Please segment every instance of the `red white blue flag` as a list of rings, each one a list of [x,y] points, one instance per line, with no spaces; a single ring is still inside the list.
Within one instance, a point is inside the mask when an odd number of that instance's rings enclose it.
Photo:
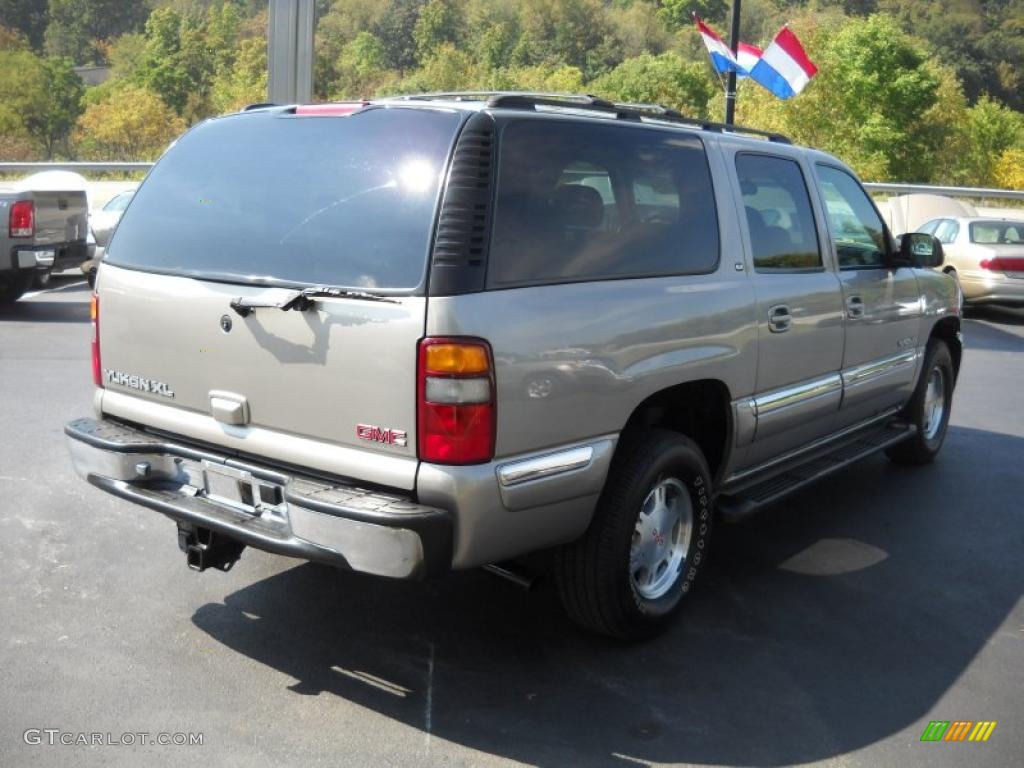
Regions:
[[[746,71],[739,63],[729,46],[707,25],[696,15],[694,17],[697,28],[708,51],[713,65],[718,73],[733,71],[745,75]]]
[[[811,62],[796,35],[784,26],[749,71],[750,77],[780,98],[787,99],[799,94],[817,72],[816,66]]]

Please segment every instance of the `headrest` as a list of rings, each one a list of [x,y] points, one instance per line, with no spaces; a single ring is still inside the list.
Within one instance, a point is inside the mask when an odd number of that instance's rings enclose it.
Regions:
[[[604,205],[600,193],[594,188],[577,184],[562,185],[556,189],[552,202],[553,207],[563,226],[575,228],[596,229],[602,225],[604,218]]]

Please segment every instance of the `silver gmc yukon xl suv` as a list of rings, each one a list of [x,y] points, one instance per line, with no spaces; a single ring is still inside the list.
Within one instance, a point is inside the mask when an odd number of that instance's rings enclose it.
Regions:
[[[432,95],[363,103],[254,108],[203,123],[180,138],[155,166],[126,211],[100,269],[93,304],[94,415],[66,425],[73,462],[90,484],[176,521],[178,542],[193,569],[230,568],[245,546],[383,576],[414,579],[550,551],[557,588],[570,617],[594,631],[621,638],[650,634],[674,614],[706,561],[713,518],[736,519],[878,449],[900,463],[928,463],[943,445],[961,354],[961,299],[954,280],[931,269],[942,263],[941,245],[920,232],[895,241],[850,168],[827,154],[791,145],[784,137],[697,121],[658,106],[613,104],[593,98],[501,93]]]

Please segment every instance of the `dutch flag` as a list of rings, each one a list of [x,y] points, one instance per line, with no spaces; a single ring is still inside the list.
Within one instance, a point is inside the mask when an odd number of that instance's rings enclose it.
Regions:
[[[753,68],[763,55],[763,51],[759,47],[745,43],[739,42],[736,57],[740,68],[739,73],[739,77],[747,77]]]
[[[713,64],[717,72],[722,73],[733,71],[746,76],[746,70],[740,65],[732,51],[716,33],[699,18],[695,14],[694,18],[699,32],[708,51]]]
[[[807,56],[798,38],[787,27],[783,27],[749,72],[751,78],[782,99],[788,99],[800,93],[817,71],[816,67]]]

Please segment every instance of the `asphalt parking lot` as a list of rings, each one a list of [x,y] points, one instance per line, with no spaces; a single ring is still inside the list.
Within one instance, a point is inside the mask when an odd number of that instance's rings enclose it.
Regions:
[[[640,646],[619,645],[581,634],[563,617],[549,582],[528,593],[481,571],[420,584],[393,583],[248,551],[232,572],[187,571],[170,521],[102,494],[75,477],[65,450],[62,423],[90,411],[88,289],[81,280],[58,279],[48,289],[0,311],[0,644],[0,765],[157,765],[193,762],[214,765],[454,765],[628,766],[653,764],[878,766],[1019,765],[1024,751],[1024,393],[1024,312],[984,312],[966,322],[967,351],[946,446],[937,464],[923,469],[898,468],[876,456],[799,494],[755,520],[716,530],[711,567],[680,622],[667,634]],[[26,729],[53,729],[72,734],[202,734],[203,745],[26,744]],[[921,743],[930,720],[998,721],[987,743]]]

